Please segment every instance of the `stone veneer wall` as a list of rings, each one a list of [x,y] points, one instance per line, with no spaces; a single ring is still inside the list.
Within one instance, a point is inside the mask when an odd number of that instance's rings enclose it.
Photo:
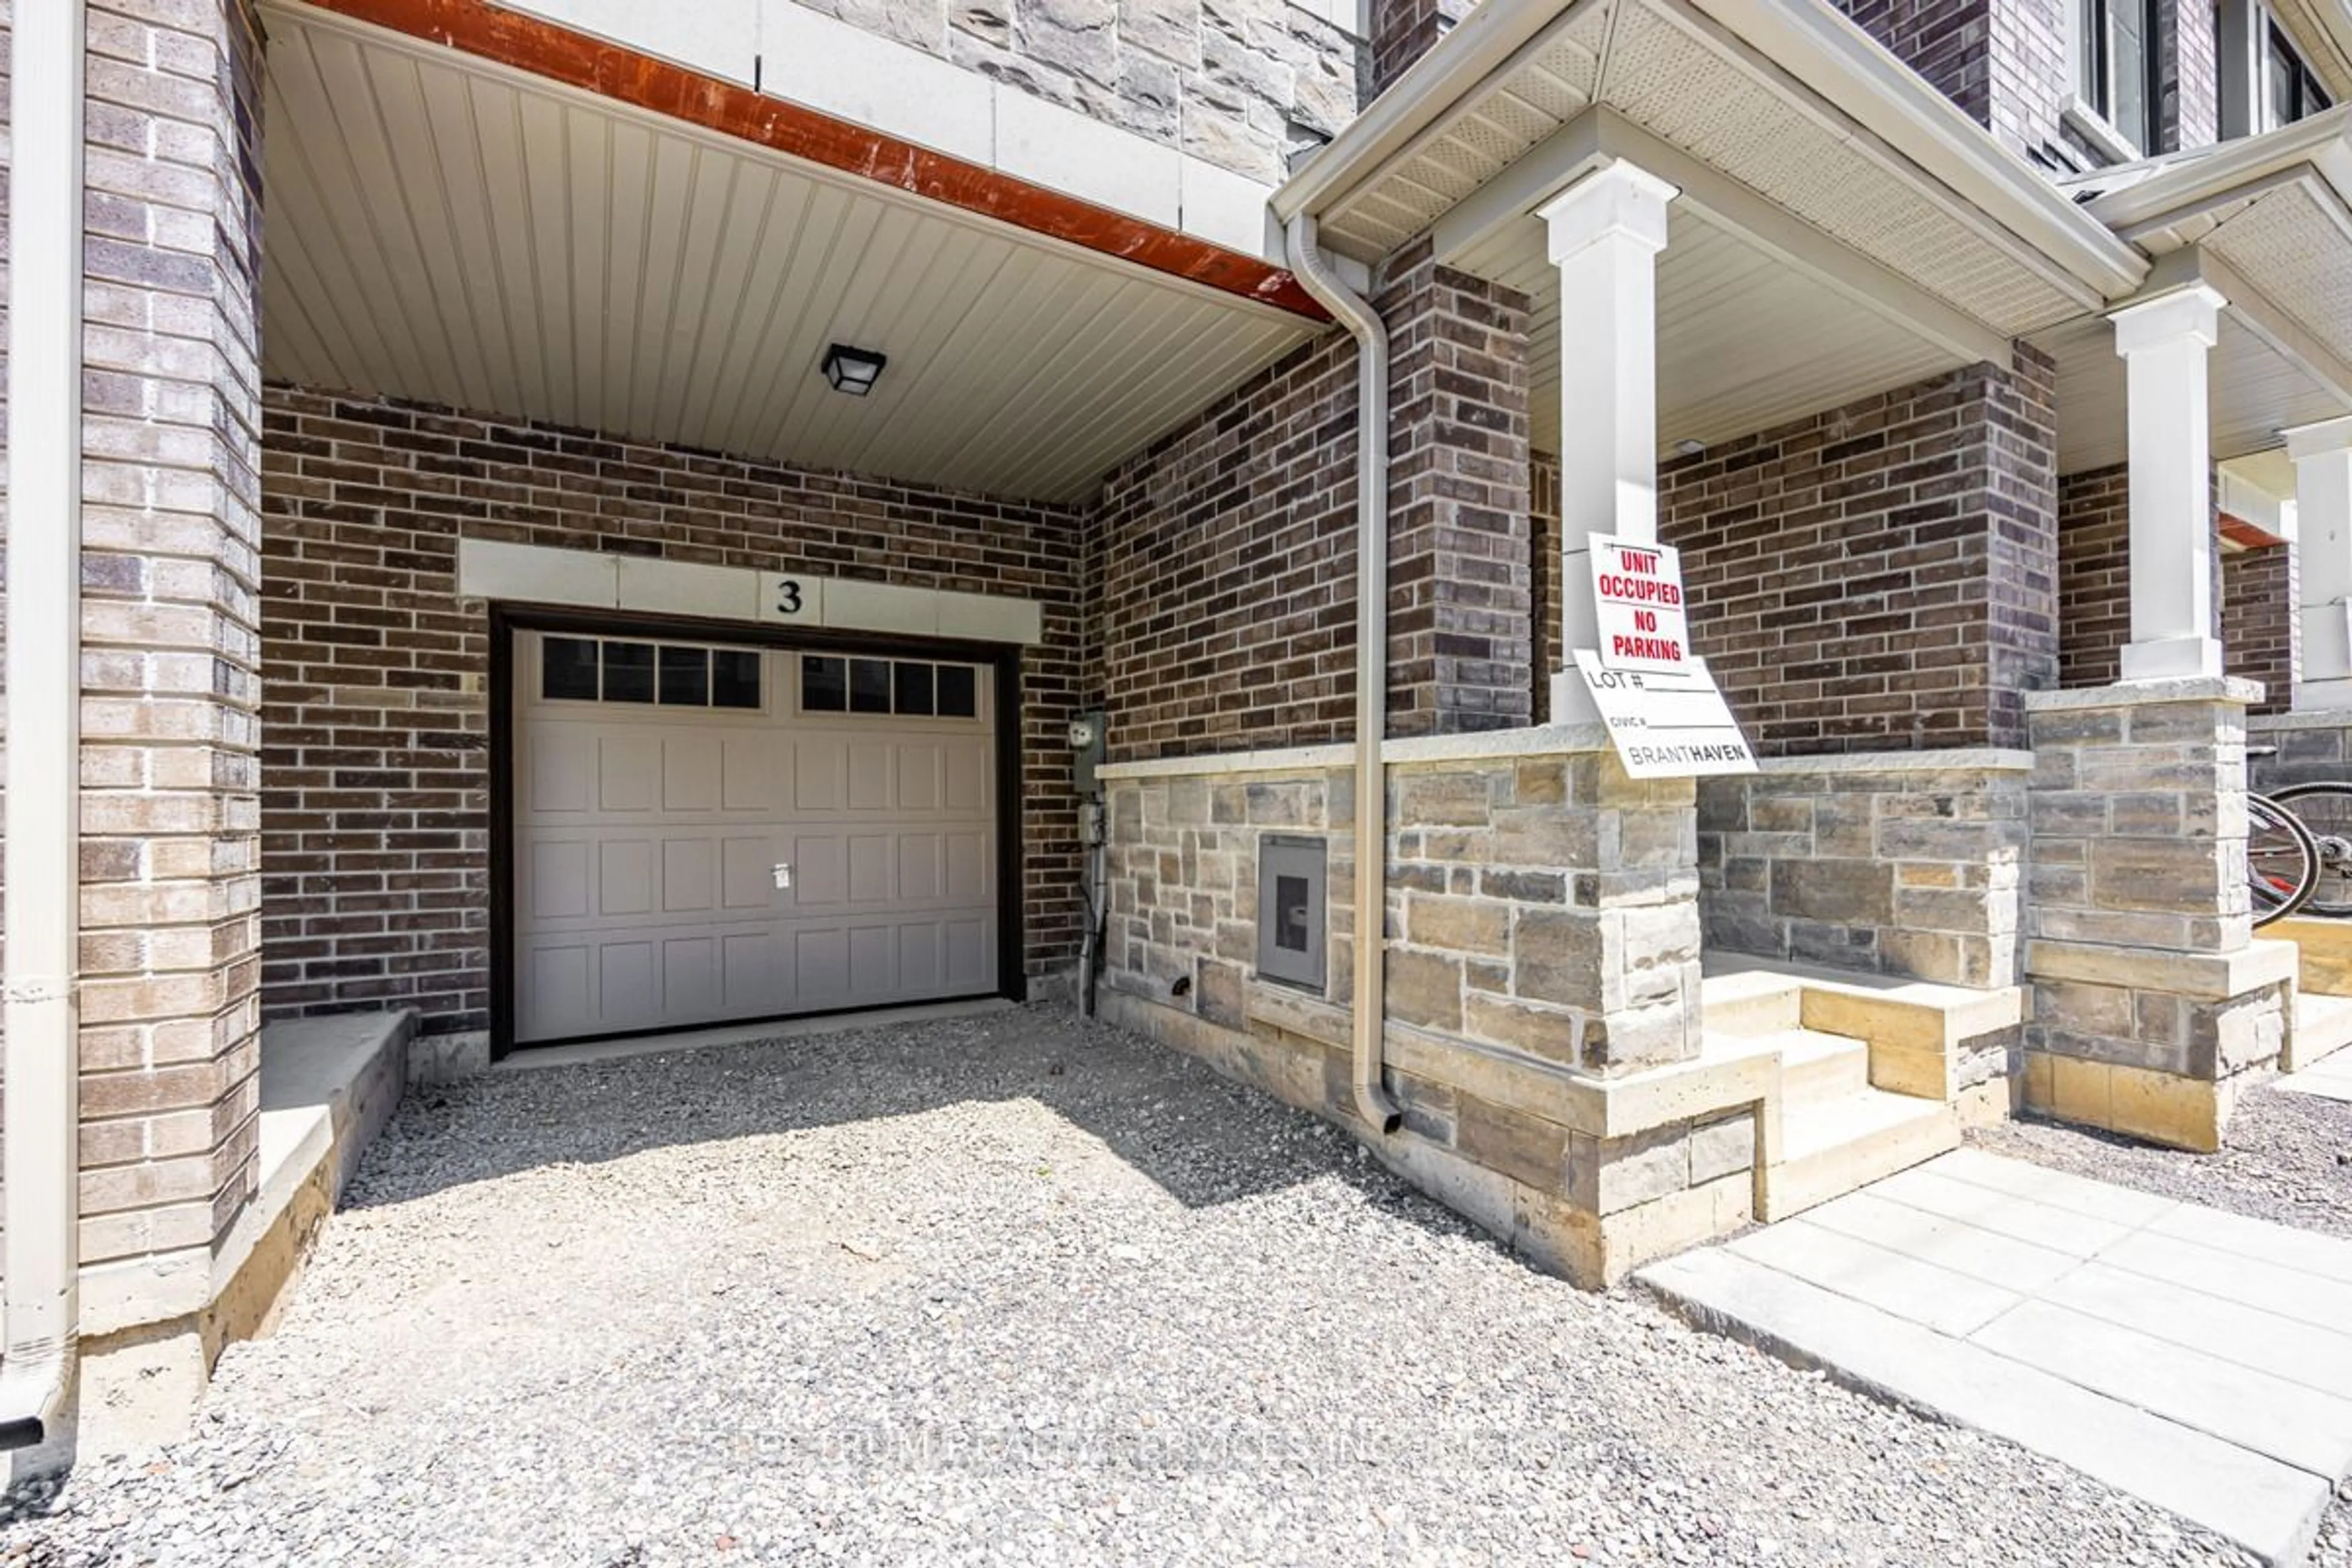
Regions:
[[[2249,721],[2249,742],[2276,748],[2273,755],[2250,759],[2248,768],[2252,787],[2264,792],[2303,783],[2339,783],[2352,781],[2352,710],[2322,710],[2298,713],[2268,713]]]
[[[809,8],[1270,185],[1285,178],[1288,149],[1327,141],[1352,119],[1364,97],[1369,50],[1352,30],[1285,0],[804,0]]]
[[[1697,786],[1701,901],[1707,948],[1979,987],[2018,984],[2030,759],[2026,754],[1922,753],[1773,764],[1756,775],[1703,779]]]
[[[410,1005],[435,1033],[483,1029],[488,1010],[488,620],[486,604],[456,595],[457,541],[466,537],[1021,595],[1041,603],[1045,642],[1023,653],[1025,964],[1032,977],[1052,973],[1076,952],[1079,854],[1064,731],[1081,697],[1080,520],[1076,512],[613,439],[599,434],[277,386],[268,394],[264,599],[263,997],[273,1016]]]
[[[2273,1069],[2291,1026],[2296,957],[2292,943],[2252,942],[2246,878],[2245,707],[2253,692],[2245,681],[2182,680],[2042,694],[2034,710],[2027,936],[2033,997],[2027,1036],[2026,1100],[2063,1119],[2200,1150],[2218,1147],[2239,1090]]]
[[[1636,1131],[1609,1133],[1601,1095],[1627,1074],[1689,1061],[1697,1052],[1698,948],[1691,784],[1629,781],[1605,752],[1546,750],[1548,731],[1533,731],[1520,749],[1392,762],[1388,889],[1387,1084],[1404,1115],[1402,1131],[1371,1146],[1406,1174],[1543,1262],[1590,1284],[1612,1280],[1647,1257],[1740,1226],[1752,1217],[1760,1083],[1744,1078],[1684,1096]],[[1361,1132],[1352,1095],[1348,1003],[1353,970],[1352,773],[1342,748],[1184,770],[1175,763],[1114,776],[1108,785],[1112,839],[1106,1012],[1303,1108]],[[1254,975],[1257,847],[1267,833],[1318,835],[1329,846],[1328,984],[1317,996]]]

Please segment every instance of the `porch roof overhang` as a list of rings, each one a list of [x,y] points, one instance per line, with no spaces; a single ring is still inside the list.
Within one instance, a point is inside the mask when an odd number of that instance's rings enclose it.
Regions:
[[[267,0],[263,373],[324,391],[409,400],[790,464],[1028,500],[1078,501],[1108,470],[1322,329],[1323,318],[894,184],[898,162],[866,175],[453,46],[312,5]],[[828,388],[820,363],[831,342],[884,352],[890,363],[870,395],[847,397]],[[760,124],[786,113],[761,100],[748,106]],[[739,91],[714,81],[693,102]]]
[[[1370,266],[1427,235],[1442,261],[1527,291],[1534,306],[1535,444],[1556,444],[1557,285],[1535,209],[1602,160],[1625,157],[1680,186],[1672,240],[1659,263],[1661,445],[1738,436],[1981,360],[2005,360],[2010,341],[2095,312],[2144,287],[2148,258],[2088,215],[1866,35],[1827,7],[1752,0],[1486,0],[1275,195],[1276,216],[1314,215],[1324,247]]]
[[[2093,216],[2154,258],[2144,292],[2150,295],[2199,284],[2210,285],[2229,300],[2212,362],[2213,451],[2219,460],[2275,448],[2282,430],[2352,411],[2352,105],[2262,135],[2106,169],[2066,182],[2063,188]],[[2096,320],[2065,325],[2037,339],[2060,363],[2061,470],[2078,471],[2124,461],[2123,372],[2104,323]]]

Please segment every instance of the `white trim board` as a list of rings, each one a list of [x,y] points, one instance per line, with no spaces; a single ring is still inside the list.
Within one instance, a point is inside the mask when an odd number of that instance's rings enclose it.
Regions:
[[[1043,643],[1042,606],[1029,598],[914,587],[807,574],[774,572],[463,538],[458,542],[457,592],[463,597],[685,616],[724,621],[880,632],[1034,646]]]

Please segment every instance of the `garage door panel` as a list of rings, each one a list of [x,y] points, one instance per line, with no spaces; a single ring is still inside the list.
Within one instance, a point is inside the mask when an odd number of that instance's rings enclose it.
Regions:
[[[740,734],[726,736],[721,752],[721,806],[732,814],[768,813],[776,807],[779,782],[778,742],[767,736]]]
[[[964,741],[947,746],[942,760],[941,808],[946,815],[971,817],[990,813],[988,747],[977,741]]]
[[[583,814],[593,810],[596,776],[596,739],[593,734],[551,728],[533,747],[526,795],[534,814]]]
[[[773,853],[774,840],[766,837],[730,837],[719,841],[723,905],[730,910],[769,909],[774,901],[773,867],[777,858]]]
[[[994,989],[998,966],[992,742],[980,722],[926,712],[797,714],[789,672],[798,654],[770,654],[761,709],[704,711],[682,703],[606,703],[575,698],[518,704],[515,817],[517,1039],[528,1042],[762,1018],[791,1013],[974,994]],[[775,887],[773,866],[792,862],[792,887]]]
[[[797,835],[793,839],[793,886],[790,894],[793,908],[838,906],[848,900],[849,880],[847,845],[843,836],[836,831]]]
[[[657,737],[640,731],[599,736],[597,746],[597,809],[603,812],[639,815],[650,812],[656,807],[659,749]]]
[[[713,911],[718,906],[718,844],[708,837],[666,838],[662,845],[662,909],[668,913]]]
[[[661,807],[667,813],[705,813],[716,811],[719,806],[722,737],[715,734],[665,736],[662,741],[663,776]]]
[[[592,859],[595,846],[583,839],[537,843],[530,847],[527,899],[520,902],[538,920],[555,920],[584,916],[591,912]]]
[[[943,852],[939,834],[910,832],[898,835],[895,846],[897,867],[896,900],[904,903],[934,902],[940,895],[944,879],[942,869]]]
[[[892,868],[895,847],[891,834],[868,832],[847,835],[845,840],[847,867],[846,900],[857,904],[880,902],[892,897],[895,881]]]
[[[953,831],[944,836],[942,846],[944,896],[953,902],[970,902],[994,896],[992,858],[988,852],[988,836],[982,830]]]
[[[603,916],[648,913],[653,908],[653,846],[644,838],[607,839],[598,845],[595,910]]]
[[[885,813],[893,810],[891,768],[895,745],[886,741],[851,740],[846,746],[846,785],[843,809],[861,813]]]
[[[828,740],[824,743],[793,742],[792,775],[794,782],[793,806],[798,813],[835,813],[842,809],[845,789],[846,756],[840,747]]]

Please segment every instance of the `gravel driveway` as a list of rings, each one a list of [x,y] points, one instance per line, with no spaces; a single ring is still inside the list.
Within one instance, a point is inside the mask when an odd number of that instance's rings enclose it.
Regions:
[[[1633,1294],[1588,1295],[1533,1272],[1367,1162],[1342,1135],[1156,1047],[1045,1011],[1021,1010],[941,1023],[481,1079],[404,1106],[333,1226],[279,1333],[226,1353],[201,1432],[164,1453],[80,1468],[59,1494],[20,1496],[0,1528],[0,1562],[34,1563],[593,1565],[773,1563],[2161,1564],[2235,1561],[2229,1549],[2069,1471],[1989,1438],[1922,1422],[1679,1323]],[[2322,1561],[2352,1562],[2339,1517]]]

